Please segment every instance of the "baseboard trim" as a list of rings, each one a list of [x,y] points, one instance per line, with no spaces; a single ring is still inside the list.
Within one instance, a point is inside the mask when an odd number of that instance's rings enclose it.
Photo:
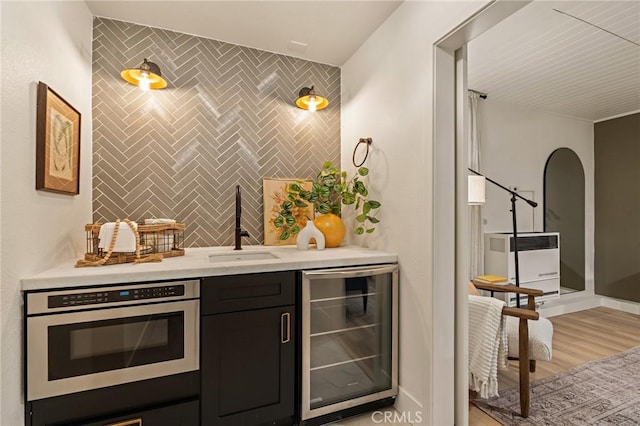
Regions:
[[[640,303],[632,302],[599,295],[575,293],[561,295],[560,298],[548,301],[537,308],[541,316],[548,317],[571,313],[603,306],[614,309],[633,314],[640,315]]]
[[[622,300],[604,296],[599,296],[601,300],[601,306],[610,308],[637,315],[640,315],[640,303],[629,301]]]
[[[562,295],[558,299],[548,300],[538,308],[540,315],[545,317],[549,317],[581,311],[594,308],[601,306],[601,302],[600,297],[592,294],[583,294],[584,292],[573,293]]]

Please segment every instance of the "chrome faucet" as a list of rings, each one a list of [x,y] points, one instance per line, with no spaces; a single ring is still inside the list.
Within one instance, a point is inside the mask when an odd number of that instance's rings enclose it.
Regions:
[[[236,188],[235,208],[235,246],[234,250],[241,250],[241,237],[249,237],[248,231],[241,229],[241,210],[242,212],[241,204],[241,200],[240,185],[237,185]]]

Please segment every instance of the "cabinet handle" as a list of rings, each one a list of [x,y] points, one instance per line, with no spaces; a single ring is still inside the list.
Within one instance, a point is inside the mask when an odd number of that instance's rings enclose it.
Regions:
[[[288,343],[290,340],[290,313],[286,312],[281,315],[281,343]],[[285,329],[284,323],[286,319],[286,327]]]
[[[110,424],[104,426],[142,426],[142,418],[138,418],[136,419],[131,419],[116,423]]]

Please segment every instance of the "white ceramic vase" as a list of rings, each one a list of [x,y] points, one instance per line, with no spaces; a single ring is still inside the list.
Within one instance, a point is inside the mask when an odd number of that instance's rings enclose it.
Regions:
[[[315,226],[312,220],[308,220],[306,225],[298,234],[296,240],[296,245],[298,250],[307,250],[309,246],[309,242],[311,238],[315,239],[316,245],[317,250],[325,250],[325,238],[321,231]]]

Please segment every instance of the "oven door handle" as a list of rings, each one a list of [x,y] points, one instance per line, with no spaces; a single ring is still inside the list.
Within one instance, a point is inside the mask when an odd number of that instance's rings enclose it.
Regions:
[[[104,426],[141,426],[143,425],[142,418],[138,418],[134,419],[131,419],[119,422],[106,425]]]

